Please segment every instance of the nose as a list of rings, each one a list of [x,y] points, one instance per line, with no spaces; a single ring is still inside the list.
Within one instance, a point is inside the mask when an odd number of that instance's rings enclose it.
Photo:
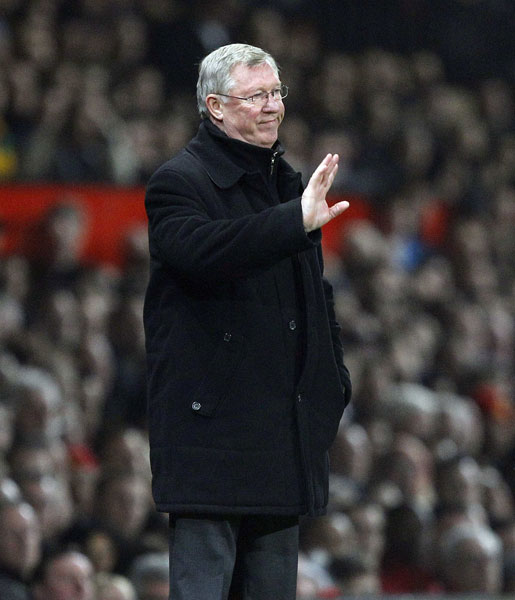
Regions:
[[[281,101],[274,98],[272,92],[269,92],[265,103],[263,106],[263,110],[264,109],[275,111],[279,108],[279,104]]]

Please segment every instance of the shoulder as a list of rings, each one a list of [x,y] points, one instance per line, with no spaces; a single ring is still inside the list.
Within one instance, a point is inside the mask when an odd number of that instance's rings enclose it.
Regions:
[[[163,175],[177,173],[187,173],[195,170],[199,168],[199,164],[192,153],[189,150],[189,144],[179,151],[180,152],[159,166],[155,172],[154,172],[149,181],[155,178],[159,178]]]
[[[175,155],[158,167],[158,168],[149,179],[149,183],[156,179],[161,179],[167,176],[182,175],[187,177],[189,175],[197,176],[199,171],[202,170],[202,162],[199,157],[198,149],[207,146],[211,145],[210,136],[206,136],[205,127],[201,124],[195,136]]]
[[[189,149],[188,145],[175,156],[161,165],[151,176],[147,184],[147,191],[163,185],[170,186],[189,187],[187,186],[197,187],[205,174],[205,170],[201,162]]]

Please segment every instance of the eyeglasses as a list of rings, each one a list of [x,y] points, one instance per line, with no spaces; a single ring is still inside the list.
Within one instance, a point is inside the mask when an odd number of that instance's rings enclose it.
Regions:
[[[276,101],[279,101],[285,98],[288,94],[288,88],[285,84],[280,86],[268,92],[267,91],[259,92],[247,97],[242,97],[218,93],[216,94],[220,96],[242,100],[259,106],[263,106],[267,103],[270,96]]]

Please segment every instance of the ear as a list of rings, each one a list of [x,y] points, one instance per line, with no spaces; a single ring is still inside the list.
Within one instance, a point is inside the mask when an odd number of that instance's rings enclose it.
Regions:
[[[214,94],[211,94],[206,97],[206,105],[211,117],[217,121],[223,121],[223,104],[220,100],[218,96]]]

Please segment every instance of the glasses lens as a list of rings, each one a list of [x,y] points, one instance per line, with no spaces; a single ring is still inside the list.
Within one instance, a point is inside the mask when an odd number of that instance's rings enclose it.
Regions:
[[[261,92],[252,96],[247,99],[251,102],[256,104],[263,105],[268,102],[269,97],[272,97],[275,101],[279,101],[288,95],[288,86],[283,85],[279,88],[274,89],[270,92]]]

